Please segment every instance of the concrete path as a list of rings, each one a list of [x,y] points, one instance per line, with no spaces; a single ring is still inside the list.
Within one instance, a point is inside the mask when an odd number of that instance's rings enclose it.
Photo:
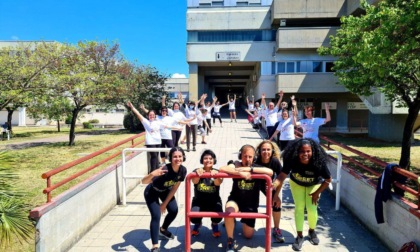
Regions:
[[[144,186],[139,186],[128,195],[127,206],[118,205],[88,232],[70,251],[75,252],[98,251],[149,251],[152,246],[149,231],[150,215],[143,197]],[[335,251],[339,252],[350,251],[387,251],[386,247],[364,227],[342,206],[339,211],[335,211],[335,199],[327,190],[321,197],[319,208],[319,218],[318,225],[316,230],[320,239],[320,245],[314,246],[306,239],[303,245],[302,251]],[[223,129],[217,121],[212,133],[206,138],[207,145],[197,143],[197,152],[188,152],[185,164],[189,172],[200,166],[199,157],[204,149],[210,148],[217,154],[217,166],[225,165],[229,160],[236,160],[241,146],[245,144],[251,144],[255,146],[261,141],[261,137],[243,118],[236,123],[231,123],[224,119]],[[286,240],[284,244],[274,243],[270,244],[272,251],[293,251],[291,245],[296,235],[294,220],[294,204],[287,182],[283,190],[283,201],[282,216],[280,225]],[[179,210],[178,216],[168,229],[176,236],[174,240],[160,240],[161,251],[185,251],[185,186],[181,186],[177,195]],[[199,236],[192,238],[191,251],[226,251],[226,233],[221,223],[219,227],[223,235],[219,238],[212,238],[209,218],[205,218]],[[265,251],[265,220],[257,219],[255,236],[250,241],[241,236],[241,223],[237,221],[235,237],[239,245],[238,251]],[[223,202],[225,203],[231,189],[231,179],[225,179],[220,190]],[[261,194],[259,212],[265,212],[265,197]],[[308,227],[305,221],[304,235],[307,234]],[[198,137],[199,143],[201,143],[201,137]]]

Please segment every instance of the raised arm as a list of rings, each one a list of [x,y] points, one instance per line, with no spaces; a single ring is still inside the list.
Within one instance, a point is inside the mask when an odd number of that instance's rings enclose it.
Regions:
[[[180,104],[183,104],[184,102],[183,97],[181,91],[178,93],[178,99]]]
[[[140,113],[132,104],[131,102],[127,102],[127,105],[131,110],[137,117],[142,123],[143,119],[144,121],[145,119]]]
[[[329,103],[325,103],[325,106],[326,118],[324,122],[325,123],[329,122],[330,120],[331,122],[331,117],[329,107]]]
[[[252,104],[256,103],[254,101],[254,95],[252,95]]]
[[[236,102],[236,94],[234,94],[234,102]]]
[[[166,95],[163,95],[162,98],[161,103],[162,107],[165,107],[166,105]]]
[[[280,109],[280,105],[283,98],[284,93],[281,89],[278,94],[279,94],[279,99],[276,105],[276,107]]]
[[[261,103],[264,107],[265,110],[267,108],[265,98],[265,96],[266,98],[265,93],[263,93],[261,99]]]
[[[149,111],[149,110],[145,108],[144,104],[141,104],[140,107],[140,109],[146,113],[150,112]]]

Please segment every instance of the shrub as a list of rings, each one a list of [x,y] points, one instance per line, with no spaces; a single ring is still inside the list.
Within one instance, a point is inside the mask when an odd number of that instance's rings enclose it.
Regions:
[[[123,124],[124,128],[133,131],[144,131],[144,128],[142,124],[138,119],[136,116],[134,116],[130,113],[124,115]],[[133,127],[131,127],[131,125],[133,122]]]
[[[83,128],[86,129],[92,129],[93,127],[93,125],[89,122],[83,122]]]
[[[90,122],[88,123],[99,123],[99,120],[97,119],[93,119],[88,121]]]

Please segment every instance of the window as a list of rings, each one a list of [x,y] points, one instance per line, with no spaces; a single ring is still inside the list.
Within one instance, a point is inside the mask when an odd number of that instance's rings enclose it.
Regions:
[[[334,72],[332,68],[334,66],[334,62],[325,62],[325,72]]]
[[[226,42],[249,41],[275,41],[276,30],[239,30],[235,31],[194,31],[188,32],[188,42]]]
[[[278,62],[277,65],[277,73],[285,73],[286,71],[286,67],[285,62]]]
[[[322,62],[320,61],[314,61],[313,64],[313,71],[311,72],[322,72]]]
[[[301,72],[301,63],[302,62],[298,61],[296,63],[296,72]]]

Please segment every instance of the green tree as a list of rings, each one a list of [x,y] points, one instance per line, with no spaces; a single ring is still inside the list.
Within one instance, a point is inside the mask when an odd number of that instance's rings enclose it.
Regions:
[[[17,175],[10,171],[13,160],[10,155],[1,150],[0,155],[0,248],[3,249],[11,248],[16,238],[19,242],[28,241],[32,232],[32,225],[27,214],[28,206],[23,203],[22,198],[22,193],[17,190],[14,183],[18,179]]]
[[[29,104],[34,96],[43,92],[43,78],[51,66],[55,64],[59,55],[53,54],[57,51],[58,43],[49,43],[41,42],[37,43],[17,42],[15,46],[0,48],[0,110],[6,108],[8,111],[8,120],[11,131],[11,120],[13,111],[19,107]]]
[[[49,84],[49,95],[53,97],[60,97],[67,98],[71,103],[71,116],[72,120],[70,125],[69,142],[69,146],[74,146],[76,121],[82,110],[89,105],[106,106],[111,102],[116,94],[113,90],[118,90],[117,86],[121,84],[118,73],[119,69],[124,65],[124,59],[119,49],[119,45],[102,42],[89,41],[87,42],[79,42],[77,46],[68,45],[62,45],[63,51],[63,56],[60,60],[60,62],[50,74],[53,80]]]
[[[420,1],[394,0],[383,0],[376,6],[370,5],[363,0],[361,4],[366,13],[358,17],[350,16],[341,18],[342,25],[335,36],[331,37],[330,47],[322,47],[318,50],[321,55],[333,55],[338,57],[333,68],[340,81],[347,89],[356,94],[369,97],[375,89],[383,93],[388,100],[397,102],[400,106],[408,107],[408,116],[405,123],[402,141],[401,155],[399,165],[404,168],[409,169],[410,159],[411,140],[414,124],[420,109],[420,85],[419,81],[420,73]]]

